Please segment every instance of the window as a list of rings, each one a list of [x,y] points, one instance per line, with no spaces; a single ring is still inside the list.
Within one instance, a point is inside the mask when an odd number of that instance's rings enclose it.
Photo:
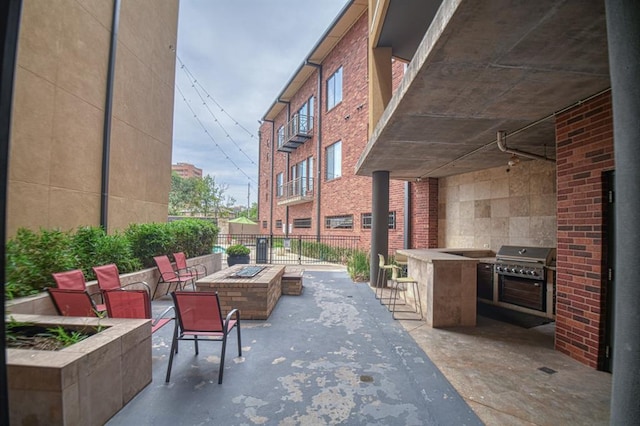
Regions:
[[[291,168],[291,181],[294,182],[294,193],[300,195],[305,195],[309,191],[313,190],[313,157],[309,157],[294,165]]]
[[[262,221],[262,228],[265,229],[267,228],[267,221],[265,220],[266,221]]]
[[[340,216],[325,216],[325,229],[353,229],[353,215],[344,215]]]
[[[309,133],[313,128],[314,101],[314,97],[310,97],[308,101],[304,103],[298,111],[299,123],[299,129],[301,133]]]
[[[342,101],[342,67],[341,67],[329,77],[327,81],[327,110],[331,109],[335,106]]]
[[[299,219],[294,219],[293,224],[293,228],[310,229],[311,227],[311,218],[301,218]]]
[[[279,197],[283,196],[283,173],[278,173],[276,177],[276,196]]]
[[[326,180],[331,180],[337,178],[341,176],[341,165],[342,159],[341,144],[341,140],[326,148]]]
[[[278,143],[277,147],[282,147],[284,143],[285,135],[284,126],[280,126],[277,132]]]
[[[361,229],[372,229],[372,213],[362,213],[361,216]],[[396,211],[390,211],[388,218],[388,229],[396,229]]]
[[[277,229],[281,229],[282,227],[282,221],[283,220],[280,219],[276,220],[276,221],[275,225]]]

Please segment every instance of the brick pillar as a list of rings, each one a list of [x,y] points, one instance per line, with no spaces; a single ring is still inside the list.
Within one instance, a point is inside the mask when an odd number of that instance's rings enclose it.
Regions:
[[[438,178],[428,178],[418,182],[413,183],[411,195],[412,199],[411,206],[412,234],[410,239],[411,243],[411,248],[436,248],[438,245]]]
[[[556,116],[557,170],[557,216],[558,220],[557,273],[556,283],[557,289],[556,349],[593,368],[597,368],[599,359],[603,353],[605,275],[603,269],[604,242],[607,236],[603,234],[603,217],[605,209],[603,171],[612,170],[614,166],[611,96],[609,91]]]

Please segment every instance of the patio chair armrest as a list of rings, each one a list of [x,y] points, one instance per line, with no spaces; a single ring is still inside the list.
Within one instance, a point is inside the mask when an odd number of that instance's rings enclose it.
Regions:
[[[126,287],[137,286],[143,286],[148,293],[150,294],[151,289],[147,282],[143,281],[136,281],[138,282],[134,282],[126,284],[121,286],[121,289],[125,290],[128,288]]]
[[[161,313],[154,318],[152,322],[152,326],[154,326],[162,319],[171,311],[173,311],[174,312],[174,316],[170,317],[170,319],[174,319],[175,321],[175,308],[171,306],[167,308]]]
[[[89,293],[87,290],[87,295],[88,293],[91,299],[92,299],[93,303],[96,303],[95,300],[94,296],[97,296],[100,302],[99,302],[100,304],[104,303],[104,298],[101,290],[97,291],[92,293]]]
[[[232,317],[235,313],[235,320],[237,321],[237,325],[239,325],[240,321],[240,310],[236,308],[234,308],[227,314],[224,325],[225,330],[225,334],[229,330],[227,328],[229,323],[232,318]]]

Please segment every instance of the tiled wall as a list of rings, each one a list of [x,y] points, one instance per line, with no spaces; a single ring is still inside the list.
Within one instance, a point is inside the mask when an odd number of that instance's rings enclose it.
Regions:
[[[496,251],[503,245],[521,245],[549,247],[555,247],[557,242],[556,231],[557,227],[556,212],[556,167],[554,163],[543,161],[522,161],[508,171],[506,166],[443,178],[439,180],[439,229],[438,246],[443,247],[487,248]]]

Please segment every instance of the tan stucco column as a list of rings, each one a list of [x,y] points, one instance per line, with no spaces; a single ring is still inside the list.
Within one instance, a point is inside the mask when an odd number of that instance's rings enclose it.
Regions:
[[[392,49],[389,47],[379,47],[375,48],[370,48],[369,55],[369,134],[369,138],[391,98],[392,92],[392,68],[391,53]]]

